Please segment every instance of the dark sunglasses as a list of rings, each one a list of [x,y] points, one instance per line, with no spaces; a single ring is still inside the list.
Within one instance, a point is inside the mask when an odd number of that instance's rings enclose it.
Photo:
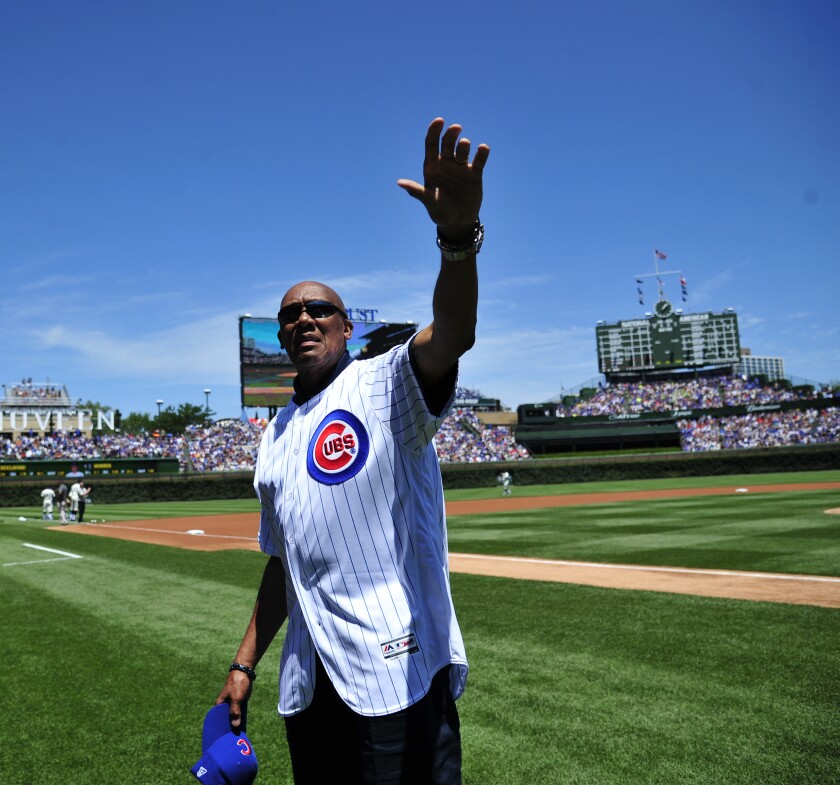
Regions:
[[[348,319],[347,315],[337,306],[329,302],[321,300],[312,300],[301,303],[292,303],[282,308],[278,311],[277,318],[280,325],[283,326],[297,322],[304,310],[312,319],[324,319],[330,317],[339,312],[343,319]]]

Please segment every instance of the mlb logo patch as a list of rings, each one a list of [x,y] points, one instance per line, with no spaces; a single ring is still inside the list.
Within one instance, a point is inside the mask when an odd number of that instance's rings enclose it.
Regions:
[[[412,654],[418,652],[420,648],[413,632],[401,637],[381,644],[382,653],[385,660],[389,660],[403,655]]]
[[[316,429],[307,449],[307,468],[311,477],[317,481],[326,484],[339,484],[355,476],[363,467],[367,459],[369,451],[369,437],[360,420],[350,412],[343,410],[335,410],[325,417]]]

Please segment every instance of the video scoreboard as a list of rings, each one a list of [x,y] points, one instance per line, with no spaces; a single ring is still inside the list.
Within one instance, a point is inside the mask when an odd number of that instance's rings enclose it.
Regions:
[[[294,380],[297,374],[286,352],[280,347],[277,336],[278,326],[276,318],[241,316],[239,320],[241,401],[243,407],[258,407],[278,408],[284,406],[294,394]],[[406,341],[417,331],[418,325],[414,323],[399,323],[360,321],[353,319],[353,333],[347,344],[348,351],[355,360],[377,356]]]
[[[740,360],[740,342],[736,315],[733,311],[686,314],[676,312],[667,300],[660,299],[654,308],[654,313],[644,318],[596,326],[596,336],[599,370],[604,375],[718,365],[737,365]]]

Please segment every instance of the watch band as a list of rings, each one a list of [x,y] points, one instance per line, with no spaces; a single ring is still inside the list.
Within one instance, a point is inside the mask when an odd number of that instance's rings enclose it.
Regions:
[[[436,241],[441,253],[442,257],[448,261],[464,261],[470,255],[474,256],[478,254],[481,248],[484,238],[484,226],[477,219],[473,229],[473,237],[466,243],[456,244],[452,243],[442,236],[438,228]]]

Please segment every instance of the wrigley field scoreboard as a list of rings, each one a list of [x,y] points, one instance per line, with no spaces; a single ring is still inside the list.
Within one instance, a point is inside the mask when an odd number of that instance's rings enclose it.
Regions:
[[[704,313],[684,314],[674,310],[670,302],[661,298],[655,305],[653,313],[642,319],[627,320],[611,324],[599,323],[596,327],[596,336],[599,371],[606,375],[628,373],[638,373],[717,365],[737,365],[740,360],[740,345],[736,314],[730,308],[721,313]]]

